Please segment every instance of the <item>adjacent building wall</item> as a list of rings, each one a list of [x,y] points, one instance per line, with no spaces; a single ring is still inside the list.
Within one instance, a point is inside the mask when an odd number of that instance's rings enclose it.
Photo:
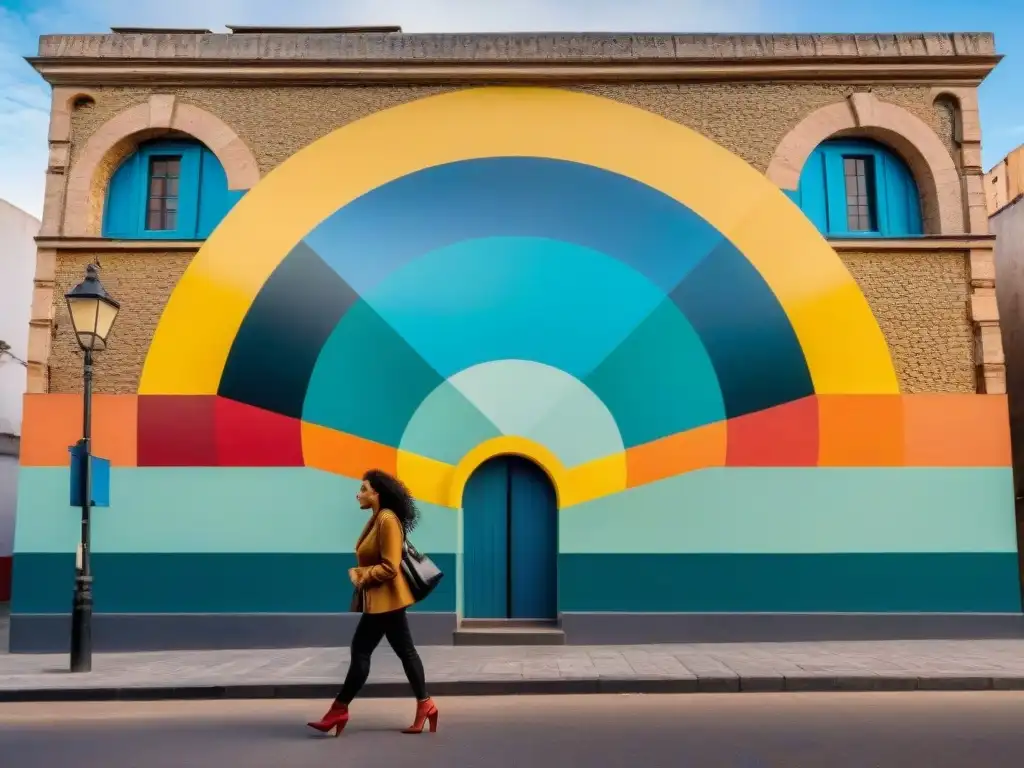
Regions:
[[[10,578],[17,490],[18,450],[21,435],[23,398],[26,388],[26,371],[23,363],[28,357],[28,333],[36,255],[35,237],[41,225],[36,218],[0,199],[0,339],[10,345],[10,354],[0,354],[0,602],[10,598]]]
[[[985,175],[985,181],[991,231],[996,237],[995,256],[998,304],[1006,363],[1007,390],[1009,399],[1017,509],[1018,535],[1024,539],[1024,145],[1012,152]]]

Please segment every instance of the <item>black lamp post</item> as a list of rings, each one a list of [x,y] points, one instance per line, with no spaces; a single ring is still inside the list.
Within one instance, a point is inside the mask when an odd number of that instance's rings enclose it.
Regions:
[[[72,324],[79,344],[84,354],[83,403],[83,422],[82,437],[78,444],[81,448],[81,562],[76,572],[72,618],[70,667],[72,672],[87,672],[91,670],[92,652],[91,623],[93,602],[90,560],[90,521],[92,498],[91,467],[91,412],[93,365],[93,353],[105,350],[108,337],[119,310],[119,303],[109,296],[99,280],[97,266],[90,264],[86,269],[86,278],[65,295]]]

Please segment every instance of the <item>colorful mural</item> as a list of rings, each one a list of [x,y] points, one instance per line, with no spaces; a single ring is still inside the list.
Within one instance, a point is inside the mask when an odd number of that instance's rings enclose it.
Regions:
[[[417,544],[453,571],[464,567],[464,490],[475,470],[489,458],[509,453],[531,459],[549,475],[557,498],[557,602],[559,611],[1016,611],[1020,610],[1006,401],[994,396],[901,394],[885,339],[857,285],[831,247],[788,197],[747,163],[692,130],[612,100],[558,89],[480,88],[440,95],[381,112],[327,135],[290,158],[247,194],[204,245],[175,289],[152,342],[137,395],[99,397],[97,451],[114,459],[113,503],[95,524],[97,610],[116,612],[307,612],[344,610],[345,596],[309,590],[341,574],[362,519],[347,504],[358,477],[371,465],[399,473],[425,505]],[[75,436],[78,397],[50,395],[27,399],[20,509],[17,551],[15,612],[65,612],[70,580],[46,555],[73,553],[76,528],[56,475]],[[461,607],[462,579],[452,580],[421,609],[450,612]],[[607,578],[641,569],[653,587]]]

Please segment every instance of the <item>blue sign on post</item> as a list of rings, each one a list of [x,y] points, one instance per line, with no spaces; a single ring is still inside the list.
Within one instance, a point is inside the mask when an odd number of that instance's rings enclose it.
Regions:
[[[110,481],[110,461],[96,456],[90,456],[92,473],[91,482],[92,497],[91,506],[96,507],[109,507]],[[83,473],[86,465],[84,459],[84,446],[77,444],[68,448],[71,457],[70,468],[70,507],[82,507]]]

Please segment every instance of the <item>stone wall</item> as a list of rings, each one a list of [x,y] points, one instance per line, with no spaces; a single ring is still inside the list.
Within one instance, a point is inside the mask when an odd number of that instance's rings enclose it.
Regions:
[[[971,325],[968,316],[968,263],[966,254],[954,252],[917,253],[844,253],[840,256],[863,291],[887,339],[903,392],[976,392]],[[96,391],[106,393],[135,393],[148,347],[169,295],[193,256],[189,252],[97,253],[58,253],[55,310],[58,328],[51,355],[50,393],[65,393],[81,391],[81,359],[68,325],[62,293],[81,280],[86,264],[93,260],[101,264],[103,285],[123,303],[108,351],[97,356]]]
[[[274,88],[90,88],[96,104],[71,112],[71,159],[72,167],[86,141],[104,122],[131,107],[147,102],[153,92],[173,94],[183,102],[201,107],[224,121],[245,141],[255,155],[264,175],[298,150],[335,129],[380,110],[454,89],[432,86],[278,87]],[[838,102],[863,89],[854,85],[798,83],[697,83],[693,84],[645,84],[581,86],[579,90],[610,98],[660,115],[698,131],[732,151],[762,172],[766,170],[775,150],[788,132],[813,110]],[[932,128],[951,152],[955,154],[954,121],[947,104],[935,104],[930,86],[885,85],[870,89],[877,98],[904,108]]]
[[[906,393],[941,392],[972,393],[976,391],[973,331],[968,313],[969,267],[967,254],[958,252],[858,253],[841,253],[843,261],[863,291],[888,342],[902,391]]]
[[[70,112],[70,173],[86,142],[108,119],[149,101],[153,93],[174,94],[179,102],[202,108],[226,124],[247,145],[264,175],[302,148],[335,129],[380,110],[452,89],[438,86],[382,86],[142,88],[134,87],[89,88],[91,99]],[[970,285],[967,254],[954,252],[874,253],[843,253],[843,258],[864,291],[888,339],[904,392],[976,392],[972,334],[967,302]],[[658,114],[703,133],[764,173],[784,136],[810,113],[864,90],[864,86],[821,83],[756,83],[614,84],[579,86],[580,90],[615,100]],[[149,343],[167,298],[191,257],[190,252],[101,253],[65,252],[58,255],[54,304],[58,328],[67,327],[62,293],[81,278],[85,264],[94,257],[101,263],[104,283],[124,304],[110,349],[98,363],[97,380],[99,392],[134,392]],[[902,107],[932,129],[953,156],[957,156],[955,113],[928,85],[874,85],[870,90],[877,99]],[[70,335],[61,330],[54,337],[50,358],[49,392],[72,392],[80,387],[80,360]]]
[[[82,358],[73,334],[63,294],[83,279],[86,265],[93,262],[100,265],[102,282],[109,293],[121,303],[121,309],[112,332],[108,350],[95,356],[95,391],[99,393],[131,393],[136,391],[146,354],[163,310],[174,287],[190,262],[194,252],[97,253],[65,252],[57,254],[53,310],[57,329],[51,345],[49,388],[50,393],[80,392],[82,383]]]

